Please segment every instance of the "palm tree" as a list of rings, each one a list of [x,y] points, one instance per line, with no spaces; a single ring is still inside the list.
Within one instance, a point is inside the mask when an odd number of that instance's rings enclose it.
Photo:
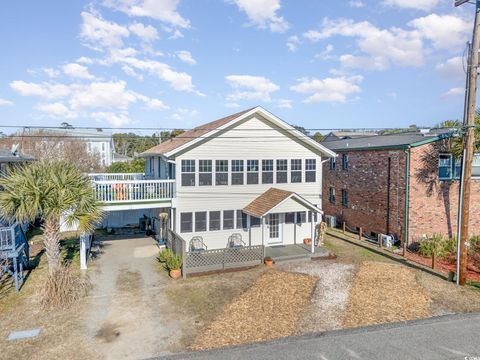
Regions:
[[[20,223],[32,222],[38,219],[42,220],[43,237],[50,275],[54,274],[60,266],[60,222],[62,217],[68,227],[78,224],[79,231],[93,231],[96,224],[101,220],[102,212],[94,196],[93,189],[87,177],[83,176],[72,164],[63,161],[57,162],[39,161],[26,166],[16,168],[7,176],[0,180],[0,216],[11,222],[16,221]]]

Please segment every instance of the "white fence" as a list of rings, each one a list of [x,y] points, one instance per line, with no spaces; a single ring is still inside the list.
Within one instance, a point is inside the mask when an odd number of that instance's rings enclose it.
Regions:
[[[168,200],[175,197],[175,180],[140,180],[118,181],[111,180],[109,181],[93,181],[94,191],[97,200],[103,203],[145,202],[149,202],[157,200]]]
[[[143,173],[91,173],[86,175],[92,180],[95,181],[101,181],[122,180],[145,180],[146,178],[145,174]]]

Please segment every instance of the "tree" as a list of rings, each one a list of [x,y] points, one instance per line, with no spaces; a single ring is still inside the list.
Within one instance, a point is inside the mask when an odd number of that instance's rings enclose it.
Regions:
[[[40,219],[42,224],[44,243],[50,276],[54,276],[60,267],[60,222],[63,217],[67,226],[78,224],[79,231],[86,232],[93,231],[96,224],[101,220],[102,212],[100,207],[94,196],[93,189],[89,180],[73,165],[64,161],[55,162],[39,161],[26,166],[16,168],[5,177],[0,179],[0,187],[4,190],[0,192],[0,216],[11,222],[27,223]]]
[[[145,169],[145,161],[143,158],[140,158],[125,162],[120,162],[112,163],[106,170],[110,173],[143,173]]]
[[[315,132],[314,136],[313,134],[313,138],[316,142],[320,142],[324,140],[325,136],[323,135],[319,132]]]

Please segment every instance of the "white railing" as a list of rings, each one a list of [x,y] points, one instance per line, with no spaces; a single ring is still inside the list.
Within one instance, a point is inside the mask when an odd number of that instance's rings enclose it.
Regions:
[[[14,226],[12,226],[2,227],[4,226],[0,227],[0,250],[14,250],[15,248],[15,231]]]
[[[103,203],[114,203],[137,202],[150,202],[158,200],[168,200],[175,197],[175,180],[131,180],[119,181],[111,180],[109,181],[92,181],[94,188],[94,192],[97,200]]]
[[[101,181],[122,180],[145,180],[146,178],[145,174],[143,173],[91,173],[86,175],[92,180],[95,181]]]

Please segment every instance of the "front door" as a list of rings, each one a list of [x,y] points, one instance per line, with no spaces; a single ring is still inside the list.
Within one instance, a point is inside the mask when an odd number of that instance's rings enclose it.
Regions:
[[[269,214],[267,218],[267,229],[268,243],[271,244],[276,244],[283,243],[282,230],[282,214],[274,213],[276,214]]]

